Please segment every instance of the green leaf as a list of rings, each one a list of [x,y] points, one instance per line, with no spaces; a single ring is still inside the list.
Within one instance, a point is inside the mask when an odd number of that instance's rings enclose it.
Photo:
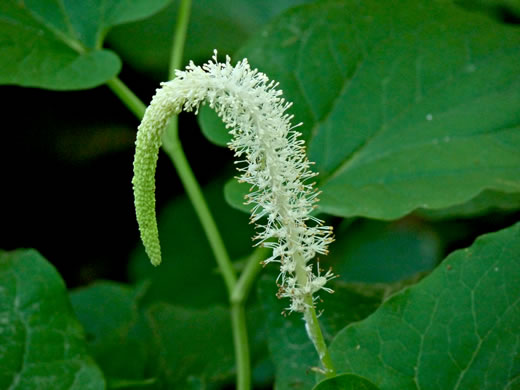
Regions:
[[[206,1],[193,1],[185,48],[184,59],[199,62],[204,61],[211,56],[216,47],[221,54],[231,54],[247,40],[250,36],[275,15],[289,7],[308,2],[308,0],[251,1],[245,0],[204,0]],[[122,57],[125,61],[138,70],[149,73],[158,79],[164,79],[167,73],[171,46],[171,37],[174,30],[179,4],[177,0],[164,10],[151,18],[146,20],[117,27],[108,36],[109,43]]]
[[[486,190],[474,198],[467,202],[462,204],[453,206],[445,209],[435,210],[419,209],[416,214],[422,217],[432,220],[439,220],[457,218],[466,218],[482,216],[493,212],[504,213],[520,210],[520,193],[512,193],[510,194]]]
[[[154,368],[164,387],[168,389],[185,388],[198,384],[202,388],[209,383],[227,382],[231,379],[234,368],[234,358],[229,310],[219,307],[213,307],[205,309],[188,309],[166,304],[155,304],[147,312],[149,324],[152,330],[153,340],[150,346],[157,353]]]
[[[102,44],[106,34],[111,27],[119,24],[144,18],[156,12],[167,4],[170,0],[97,0],[88,2],[67,0],[27,0],[22,2],[15,0],[3,0],[0,5],[0,84],[10,84],[59,90],[84,89],[102,84],[116,75],[120,71],[121,63],[117,55],[108,50],[102,49]]]
[[[146,286],[135,288],[113,282],[98,282],[93,285],[73,291],[70,295],[73,308],[86,331],[89,350],[91,354],[102,369],[107,378],[112,378],[109,383],[111,388],[136,383],[140,385],[147,384],[154,379],[148,376],[147,368],[152,352],[149,348],[149,330],[139,309],[138,305]]]
[[[440,240],[436,233],[426,225],[417,220],[407,219],[393,223],[389,223],[362,219],[352,222],[345,220],[335,231],[336,241],[330,246],[330,255],[325,258],[321,266],[325,267],[331,264],[336,274],[340,275],[340,279],[347,282],[384,283],[396,282],[413,276],[421,272],[431,271],[441,259],[442,253],[442,248]]]
[[[64,282],[54,268],[35,250],[19,250],[11,252],[0,252],[0,389],[35,389],[42,390],[89,389],[105,389],[105,383],[102,373],[87,353],[83,330],[75,317],[69,302]]]
[[[361,377],[349,374],[345,374],[329,379],[325,380],[317,384],[312,390],[378,390],[378,388],[372,383],[365,379]]]
[[[229,311],[221,307],[210,307],[203,309],[184,308],[167,304],[157,304],[144,308],[141,301],[148,285],[135,288],[112,282],[99,282],[92,286],[74,291],[71,295],[73,305],[89,336],[89,348],[106,375],[112,388],[188,388],[200,384],[201,388],[206,388],[217,382],[227,381],[231,378],[234,368],[234,359]],[[251,338],[253,357],[258,350],[259,340]],[[250,326],[250,335],[257,337],[260,333]],[[258,310],[253,310],[256,322],[258,328]]]
[[[183,196],[178,198],[167,206],[160,212],[158,226],[162,245],[163,263],[155,268],[151,266],[148,258],[141,247],[135,252],[130,267],[131,279],[136,280],[150,279],[150,285],[143,299],[143,303],[163,301],[183,306],[195,306],[200,307],[227,302],[227,296],[222,278],[218,271],[215,259],[192,206],[187,198]],[[251,238],[254,232],[247,216],[233,209],[224,201],[222,191],[222,181],[218,180],[205,187],[204,193],[230,255],[234,260],[247,255],[253,250]]]
[[[457,251],[450,255],[436,271],[416,285],[397,294],[388,300],[372,315],[363,321],[347,327],[338,334],[332,343],[330,351],[338,373],[350,373],[366,377],[383,390],[390,389],[514,389],[520,374],[519,354],[520,304],[520,223],[512,227],[498,232],[482,236],[469,248]]]
[[[465,202],[485,189],[509,193],[520,192],[520,73],[517,66],[520,53],[520,30],[495,23],[483,16],[465,11],[449,3],[411,0],[389,7],[376,0],[362,1],[345,0],[319,2],[288,11],[253,39],[236,57],[247,57],[252,65],[279,82],[286,98],[295,103],[292,109],[296,122],[305,122],[300,128],[308,144],[308,154],[320,173],[318,186],[322,191],[320,206],[321,211],[340,216],[363,216],[381,219],[395,219],[419,207],[437,209]]]
[[[202,132],[208,140],[217,145],[225,147],[230,142],[232,137],[228,132],[223,122],[218,116],[214,110],[205,105],[204,105],[199,109],[198,121],[201,128]],[[242,191],[242,195],[246,192]],[[232,203],[230,204],[234,205],[237,203]]]
[[[242,211],[250,215],[252,209],[255,205],[248,205],[244,204],[245,200],[244,196],[249,192],[250,185],[246,183],[239,183],[234,177],[226,182],[224,189],[224,193],[225,199],[229,205],[230,205],[235,209]]]
[[[311,368],[320,366],[317,354],[305,331],[304,325],[300,313],[293,313],[287,316],[282,315],[289,302],[283,300],[277,300],[276,295],[277,287],[274,278],[265,277],[260,281],[258,290],[259,298],[262,303],[267,322],[268,344],[276,373],[275,380],[275,386],[278,390],[287,389],[311,389],[315,383],[315,375]],[[355,286],[336,281],[330,283],[335,292],[331,295],[324,293],[322,298],[324,302],[319,304],[318,310],[323,310],[323,314],[319,318],[326,340],[331,340],[334,335],[347,324],[363,319],[375,310],[379,305],[387,292],[383,288],[366,286]]]

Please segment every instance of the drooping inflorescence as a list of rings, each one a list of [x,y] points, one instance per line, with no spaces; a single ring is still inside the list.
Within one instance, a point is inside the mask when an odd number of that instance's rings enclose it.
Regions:
[[[161,260],[155,213],[155,187],[154,176],[161,136],[171,116],[183,110],[197,112],[200,104],[207,104],[218,113],[232,136],[232,140],[228,145],[238,159],[239,181],[249,183],[252,191],[246,196],[246,203],[252,205],[251,221],[258,227],[257,244],[272,248],[272,255],[263,263],[280,262],[279,289],[278,296],[292,299],[288,310],[302,312],[315,301],[311,297],[321,289],[332,293],[324,284],[333,277],[331,270],[322,275],[318,264],[316,275],[309,261],[317,254],[326,254],[328,245],[332,240],[332,229],[311,215],[319,193],[310,181],[316,174],[309,169],[311,164],[305,154],[304,142],[291,123],[293,117],[285,112],[292,106],[281,97],[282,91],[276,89],[278,84],[268,79],[266,75],[250,67],[246,59],[232,66],[228,56],[225,63],[219,63],[215,52],[213,60],[200,67],[190,63],[184,71],[177,71],[175,79],[162,83],[146,112],[137,135],[133,182],[137,217],[144,245],[153,264],[158,265]]]

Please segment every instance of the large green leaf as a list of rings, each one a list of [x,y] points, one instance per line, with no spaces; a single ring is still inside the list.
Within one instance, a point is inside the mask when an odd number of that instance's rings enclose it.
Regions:
[[[102,373],[87,353],[83,330],[75,317],[70,304],[64,283],[57,272],[40,254],[33,250],[20,250],[11,252],[0,252],[0,389],[25,389],[52,390],[87,389],[92,390],[105,388],[105,382]]]
[[[338,373],[351,373],[365,377],[384,390],[397,389],[511,389],[518,388],[520,375],[520,340],[518,331],[520,322],[520,223],[510,228],[480,237],[470,248],[457,251],[448,257],[437,270],[418,284],[390,298],[372,315],[363,321],[347,327],[336,336],[330,349]]]
[[[275,15],[290,7],[311,1],[309,0],[289,0],[267,1],[232,0],[195,0],[192,4],[192,8],[185,49],[184,58],[198,62],[204,61],[211,56],[215,47],[221,54],[233,54],[250,36]],[[176,0],[171,5],[156,15],[146,20],[117,27],[108,35],[108,42],[119,53],[125,61],[137,69],[151,74],[158,79],[166,77],[170,58],[171,42],[171,37],[174,30],[180,1]]]
[[[127,22],[144,18],[156,12],[171,0],[96,0],[92,1],[56,0],[3,0],[0,4],[0,84],[11,84],[60,90],[90,88],[101,84],[112,78],[119,72],[121,65],[119,58],[112,52],[101,47],[106,34],[112,26]]]
[[[296,122],[303,121],[302,131],[307,142],[309,156],[320,173],[318,185],[322,191],[320,206],[322,211],[341,216],[364,216],[383,219],[397,218],[417,208],[442,208],[465,202],[485,189],[507,192],[520,192],[520,71],[518,65],[520,54],[520,30],[499,24],[483,16],[465,11],[446,2],[408,0],[390,5],[374,0],[362,1],[344,0],[315,3],[288,11],[253,39],[236,57],[247,57],[253,65],[280,83],[287,99],[295,103],[292,109]],[[222,131],[216,120],[203,121],[207,133]]]

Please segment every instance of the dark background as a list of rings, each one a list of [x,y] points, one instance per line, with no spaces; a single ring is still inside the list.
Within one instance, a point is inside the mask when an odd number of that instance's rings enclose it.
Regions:
[[[4,108],[8,123],[4,123],[4,136],[0,158],[0,176],[3,182],[0,212],[2,223],[0,247],[7,250],[19,248],[36,248],[60,270],[70,288],[99,278],[125,281],[128,256],[138,241],[138,228],[135,220],[131,182],[135,132],[139,122],[106,86],[84,91],[59,92],[8,86],[2,88],[2,94],[9,97]],[[196,120],[192,115],[182,115],[180,122],[180,136],[191,165],[200,182],[204,183],[217,174],[231,156],[225,149],[213,145],[205,139],[198,128]],[[183,191],[169,158],[161,152],[157,173],[157,203],[159,209],[168,200]],[[120,76],[138,95],[144,102],[150,101],[156,87],[156,81],[125,69]]]

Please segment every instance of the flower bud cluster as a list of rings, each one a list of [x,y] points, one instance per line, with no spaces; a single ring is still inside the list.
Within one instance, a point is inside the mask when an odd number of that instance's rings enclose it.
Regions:
[[[245,58],[232,67],[228,56],[225,63],[218,63],[215,52],[213,60],[200,67],[190,63],[184,71],[177,71],[175,79],[162,84],[146,113],[138,133],[135,166],[141,164],[145,154],[138,151],[153,145],[154,150],[160,146],[160,133],[166,126],[168,118],[181,110],[197,112],[200,104],[208,104],[224,122],[232,137],[229,147],[238,159],[239,181],[251,184],[251,191],[246,197],[246,204],[252,204],[251,222],[257,224],[257,244],[272,248],[272,255],[263,263],[280,262],[279,289],[278,296],[292,299],[288,310],[302,312],[315,301],[306,299],[322,289],[331,292],[324,284],[334,276],[329,271],[322,275],[318,265],[316,275],[308,262],[318,254],[327,255],[327,248],[332,239],[332,229],[311,215],[319,194],[311,180],[317,174],[310,170],[311,164],[305,154],[304,141],[299,138],[301,134],[291,124],[293,116],[286,113],[292,105],[281,97],[283,91],[276,89],[279,84],[269,80],[265,74],[252,69]],[[159,245],[151,237],[147,237],[152,245],[148,253],[153,261],[160,261]],[[144,195],[137,188],[140,177],[133,180],[137,203]],[[150,226],[150,215],[146,214],[142,220]],[[156,159],[144,165],[155,165]],[[147,243],[141,228],[145,248]]]

